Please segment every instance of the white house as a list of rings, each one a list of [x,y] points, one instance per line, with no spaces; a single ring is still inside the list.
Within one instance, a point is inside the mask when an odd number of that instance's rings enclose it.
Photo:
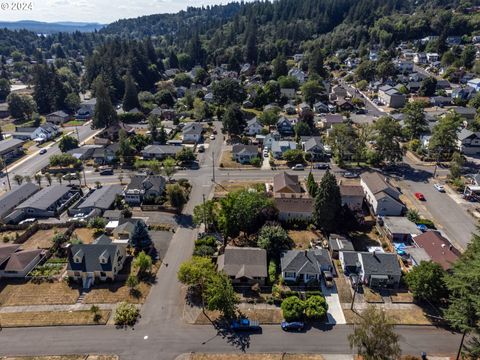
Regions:
[[[439,54],[437,53],[428,53],[426,54],[427,62],[429,63],[433,63],[439,61]]]
[[[477,92],[480,91],[480,78],[476,78],[469,80],[466,84],[476,90]]]
[[[248,121],[245,129],[245,133],[249,136],[253,136],[258,134],[262,132],[263,127],[260,123],[256,117],[255,117]]]
[[[366,172],[361,175],[361,180],[360,182],[364,192],[366,200],[375,215],[386,216],[400,216],[404,210],[404,206],[400,199],[400,192],[387,182],[387,181],[382,175],[377,172]]]
[[[297,68],[292,68],[288,73],[288,75],[293,77],[296,78],[299,83],[302,84],[306,81],[307,76],[305,72]]]
[[[192,123],[187,123],[182,130],[182,139],[184,143],[197,143],[201,140],[203,131],[203,126],[201,123],[191,122]]]

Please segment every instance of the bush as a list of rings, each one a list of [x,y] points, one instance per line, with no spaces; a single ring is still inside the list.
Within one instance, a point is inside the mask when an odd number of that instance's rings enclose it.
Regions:
[[[268,268],[269,281],[272,285],[275,282],[276,278],[276,271],[277,269],[276,264],[274,260],[270,260]]]
[[[133,326],[136,322],[136,320],[139,314],[139,311],[134,304],[131,304],[125,301],[120,303],[115,312],[114,321],[116,325],[125,326]]]
[[[195,241],[195,247],[203,245],[214,247],[216,246],[216,238],[213,236],[206,236],[202,238]]]
[[[210,257],[214,255],[216,251],[216,248],[210,246],[204,245],[199,245],[201,246],[196,246],[193,253],[193,256],[206,257]]]
[[[327,313],[328,305],[324,297],[316,295],[317,296],[312,296],[307,299],[304,303],[305,309],[305,314],[308,319],[315,320],[319,320],[324,319]]]
[[[256,167],[260,167],[262,163],[261,159],[258,157],[253,158],[250,162],[250,164]]]
[[[434,229],[436,228],[433,222],[434,221],[432,221],[428,219],[421,218],[415,223],[418,225],[425,225],[430,229]]]
[[[420,217],[418,211],[413,209],[409,209],[406,214],[407,219],[412,222],[415,223],[417,223],[420,219]]]
[[[319,296],[323,297],[323,295],[321,291],[319,290],[307,290],[305,294],[305,298],[308,299],[313,296]]]
[[[305,304],[302,300],[295,296],[291,296],[286,299],[282,302],[281,307],[284,319],[289,322],[292,321],[297,321],[302,319],[305,308]]]
[[[299,297],[300,295],[301,294],[297,291],[287,290],[289,291],[283,291],[281,292],[281,296],[284,298],[295,297]]]

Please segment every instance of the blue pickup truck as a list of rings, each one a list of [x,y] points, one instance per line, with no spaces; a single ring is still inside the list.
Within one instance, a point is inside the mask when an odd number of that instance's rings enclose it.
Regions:
[[[233,320],[230,325],[231,330],[236,331],[257,331],[261,329],[259,322],[255,320],[250,320],[246,318],[239,318],[241,319]]]

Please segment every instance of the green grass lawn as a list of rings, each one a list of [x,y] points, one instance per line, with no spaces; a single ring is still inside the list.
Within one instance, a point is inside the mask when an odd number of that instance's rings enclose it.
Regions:
[[[86,123],[84,121],[78,120],[72,120],[68,122],[63,124],[64,127],[78,126],[82,126]]]

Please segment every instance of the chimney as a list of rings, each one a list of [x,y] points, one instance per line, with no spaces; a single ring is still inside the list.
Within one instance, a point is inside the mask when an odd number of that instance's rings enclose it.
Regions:
[[[450,243],[449,248],[449,250],[452,251],[453,247]]]

